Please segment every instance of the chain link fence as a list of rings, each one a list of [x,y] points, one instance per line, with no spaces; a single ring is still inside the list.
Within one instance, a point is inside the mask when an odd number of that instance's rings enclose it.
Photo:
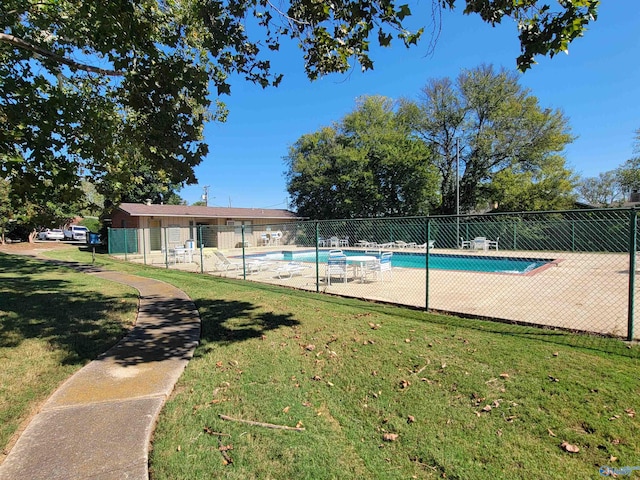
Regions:
[[[631,340],[640,338],[634,324],[636,292],[635,278],[638,222],[635,209],[603,209],[578,211],[316,221],[247,226],[222,226],[170,227],[151,229],[109,229],[109,254],[146,264],[287,286],[295,288],[397,304],[472,317],[594,333]]]

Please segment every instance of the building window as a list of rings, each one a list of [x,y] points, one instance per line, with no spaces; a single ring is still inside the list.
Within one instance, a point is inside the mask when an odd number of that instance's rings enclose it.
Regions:
[[[234,233],[239,236],[242,235],[242,224],[245,228],[245,234],[253,234],[252,225],[252,220],[227,220],[227,226],[234,226]]]

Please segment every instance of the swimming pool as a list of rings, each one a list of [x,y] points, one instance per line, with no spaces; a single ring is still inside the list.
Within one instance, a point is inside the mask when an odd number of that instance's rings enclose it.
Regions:
[[[469,255],[429,254],[429,267],[433,269],[494,273],[525,274],[554,261],[550,259],[541,259],[513,257]],[[296,261],[302,262],[315,263],[316,259],[315,250],[294,252],[288,251],[276,252],[265,255],[249,255],[248,258],[254,257],[265,258],[269,260]],[[392,258],[392,266],[396,267],[426,269],[426,255],[422,253],[394,252]],[[319,263],[327,263],[328,251],[320,250],[318,259]],[[345,255],[349,256],[365,254],[364,251],[346,250]]]

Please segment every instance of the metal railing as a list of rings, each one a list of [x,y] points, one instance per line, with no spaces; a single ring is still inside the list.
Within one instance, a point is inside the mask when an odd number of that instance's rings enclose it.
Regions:
[[[109,229],[109,254],[147,264],[288,286],[301,289],[386,302],[461,315],[594,333],[631,340],[639,337],[634,329],[636,292],[635,277],[638,220],[636,209],[596,209],[573,211],[292,222],[268,225],[163,227],[154,229]],[[343,279],[330,278],[327,274],[327,255],[330,250],[340,250],[347,256],[349,269]],[[391,271],[380,271],[376,266],[382,252],[392,252]]]

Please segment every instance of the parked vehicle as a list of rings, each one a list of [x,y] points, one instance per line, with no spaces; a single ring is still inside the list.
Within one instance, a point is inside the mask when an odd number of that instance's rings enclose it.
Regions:
[[[63,230],[59,229],[46,229],[40,232],[39,231],[37,238],[40,240],[64,240],[64,234]]]
[[[83,226],[71,225],[69,228],[64,230],[64,240],[75,240],[86,241],[87,235],[89,231],[87,227]]]

